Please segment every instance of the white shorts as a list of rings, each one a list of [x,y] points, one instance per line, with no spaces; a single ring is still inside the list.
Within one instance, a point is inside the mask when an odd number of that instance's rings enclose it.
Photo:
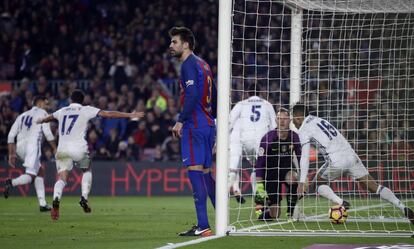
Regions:
[[[248,161],[253,165],[254,165],[257,157],[257,154],[259,146],[255,140],[251,143],[243,143],[239,141],[235,141],[233,140],[230,144],[230,156],[229,169],[235,171],[239,169],[242,161],[242,157],[245,156]]]
[[[16,146],[16,153],[21,160],[23,161],[23,165],[26,169],[26,173],[33,175],[37,175],[39,170],[41,167],[40,157],[41,155],[41,150],[39,145],[35,143],[35,144],[30,143],[26,143],[21,145]]]
[[[317,175],[326,180],[331,181],[343,177],[347,176],[352,178],[353,180],[358,179],[365,176],[369,174],[368,171],[354,151],[348,153],[338,154],[330,157],[325,163],[318,171]]]
[[[82,169],[86,169],[89,168],[91,162],[89,157],[89,153],[82,150],[83,151],[60,151],[58,150],[56,154],[56,165],[58,173],[64,171],[70,171],[72,170],[74,165]]]

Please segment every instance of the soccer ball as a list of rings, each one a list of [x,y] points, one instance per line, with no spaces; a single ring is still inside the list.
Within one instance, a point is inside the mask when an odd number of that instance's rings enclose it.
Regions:
[[[338,205],[331,207],[329,210],[329,218],[332,224],[342,224],[346,222],[348,216],[347,211],[344,207],[340,205]]]

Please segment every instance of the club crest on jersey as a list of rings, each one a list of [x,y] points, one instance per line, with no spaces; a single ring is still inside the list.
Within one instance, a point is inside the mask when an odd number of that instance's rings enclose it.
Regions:
[[[282,148],[282,152],[286,152],[287,150],[287,146],[283,145],[285,146],[282,146],[281,150]]]
[[[265,155],[264,154],[264,148],[262,147],[260,147],[258,151],[258,155],[261,156]]]
[[[194,85],[194,80],[189,80],[185,82],[186,86],[187,87],[191,85]]]

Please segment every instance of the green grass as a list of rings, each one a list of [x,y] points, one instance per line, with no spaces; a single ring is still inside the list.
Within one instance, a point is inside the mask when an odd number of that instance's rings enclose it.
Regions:
[[[91,197],[90,199],[93,210],[91,214],[84,214],[78,203],[78,198],[64,196],[61,205],[61,217],[59,221],[51,221],[49,213],[39,213],[36,197],[12,197],[7,200],[0,199],[0,248],[40,248],[44,249],[53,248],[142,248],[153,248],[163,246],[169,243],[184,242],[195,238],[186,238],[178,237],[176,233],[187,229],[195,223],[194,205],[191,197],[155,197],[151,198],[141,197]],[[242,237],[230,236],[224,238],[213,240],[190,246],[187,248],[257,248],[261,247],[298,248],[317,243],[409,243],[414,244],[414,239],[408,238],[345,238],[303,237]],[[214,216],[210,205],[210,223],[214,228]]]

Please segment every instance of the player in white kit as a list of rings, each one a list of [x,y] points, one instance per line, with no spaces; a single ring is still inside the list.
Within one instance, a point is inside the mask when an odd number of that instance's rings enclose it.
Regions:
[[[45,198],[44,175],[44,171],[41,167],[40,157],[41,155],[41,145],[43,138],[43,133],[51,146],[54,153],[56,150],[56,145],[54,141],[54,137],[51,131],[49,124],[38,125],[35,121],[48,115],[45,110],[47,106],[48,102],[47,98],[43,96],[36,96],[33,101],[33,107],[29,110],[19,115],[14,122],[8,135],[8,162],[10,166],[14,168],[16,164],[17,157],[23,161],[23,166],[26,168],[25,173],[14,179],[8,179],[5,184],[4,197],[8,198],[11,189],[16,186],[28,184],[34,182],[34,184],[38,199],[41,213],[42,212],[50,211],[51,208],[47,205]],[[17,144],[15,142],[17,136]]]
[[[402,203],[389,188],[376,183],[375,179],[370,175],[358,156],[344,137],[334,126],[327,121],[316,116],[310,115],[306,107],[302,104],[298,104],[293,107],[293,122],[298,130],[299,137],[302,147],[302,156],[300,160],[300,178],[298,188],[298,195],[301,196],[306,192],[306,183],[309,167],[310,143],[315,143],[325,158],[325,163],[318,171],[313,182],[318,184],[317,190],[318,194],[330,200],[335,203],[344,206],[347,210],[350,206],[349,202],[345,201],[335,194],[328,184],[328,182],[332,181],[342,176],[348,176],[360,183],[363,188],[373,193],[379,194],[380,198],[389,202],[402,211],[412,224],[414,224],[414,212]]]
[[[229,182],[229,192],[232,187],[235,198],[238,202],[242,203],[246,202],[241,195],[240,184],[240,178],[239,169],[241,165],[243,154],[247,159],[251,165],[255,164],[261,139],[268,131],[276,128],[276,115],[273,106],[267,101],[259,97],[254,95],[254,89],[249,89],[246,94],[248,98],[237,103],[230,112],[230,122],[229,126],[230,132],[230,149]],[[255,175],[253,171],[251,178],[251,182],[254,194],[255,192]]]
[[[59,141],[56,156],[56,164],[59,177],[54,187],[53,202],[53,206],[51,212],[51,218],[56,221],[59,217],[59,206],[63,190],[66,184],[67,178],[74,165],[80,168],[83,172],[81,188],[82,192],[81,198],[79,203],[86,213],[90,213],[91,209],[88,202],[88,196],[92,183],[91,162],[89,155],[87,142],[85,139],[88,123],[92,119],[96,117],[109,118],[125,118],[138,119],[144,116],[144,112],[137,112],[129,113],[113,111],[106,111],[90,106],[83,106],[84,94],[81,90],[74,90],[71,95],[71,105],[60,109],[47,117],[37,121],[39,123],[49,122],[53,120],[58,120],[58,127]]]

